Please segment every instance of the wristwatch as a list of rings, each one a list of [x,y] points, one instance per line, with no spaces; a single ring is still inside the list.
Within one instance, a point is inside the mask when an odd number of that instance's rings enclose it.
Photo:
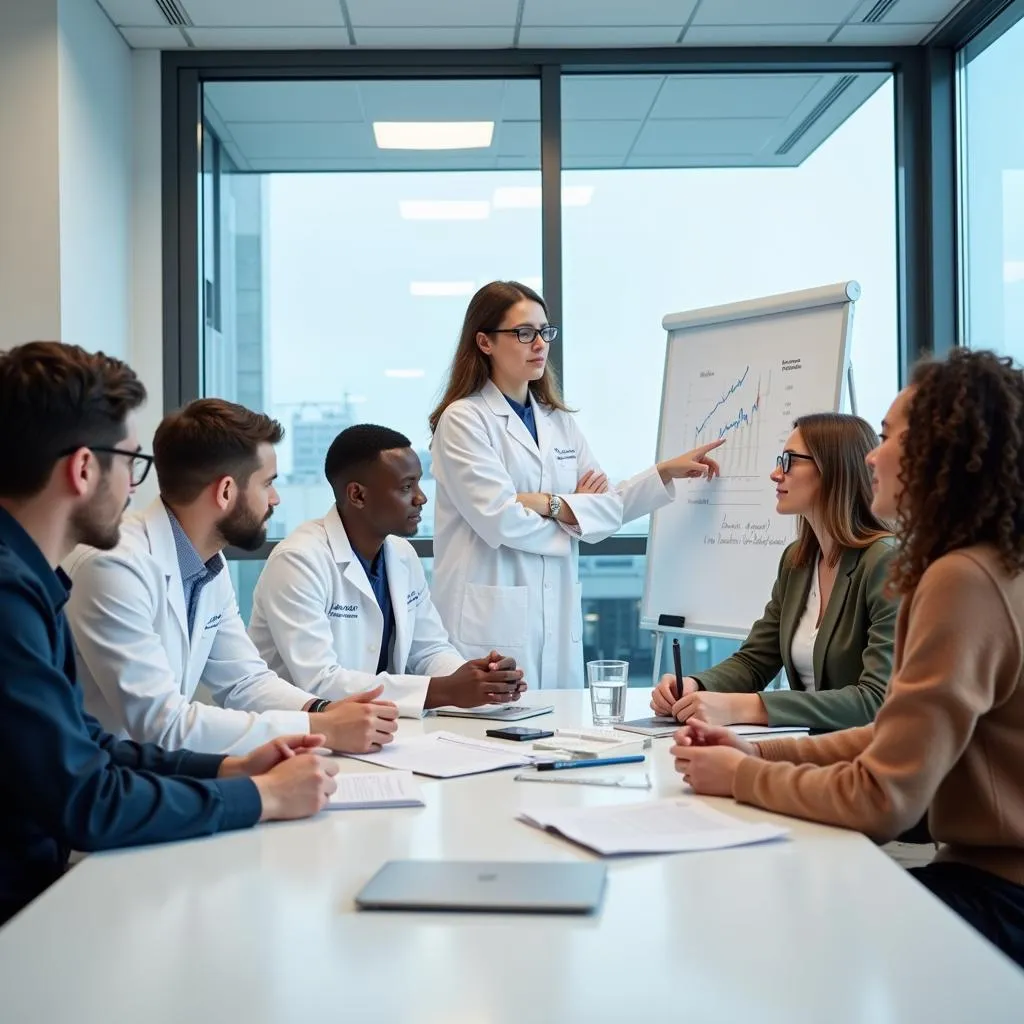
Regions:
[[[548,504],[549,516],[554,519],[557,519],[560,513],[562,505],[562,500],[557,494],[550,494],[549,497]]]

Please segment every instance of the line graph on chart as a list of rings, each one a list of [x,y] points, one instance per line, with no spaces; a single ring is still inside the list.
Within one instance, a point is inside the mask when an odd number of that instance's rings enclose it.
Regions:
[[[771,368],[743,364],[737,367],[705,369],[689,384],[685,417],[693,447],[723,438],[727,442],[713,454],[721,466],[721,480],[710,503],[740,507],[763,506],[771,491],[767,477],[790,429],[789,419],[791,404],[788,396],[780,401],[774,390],[776,376]]]

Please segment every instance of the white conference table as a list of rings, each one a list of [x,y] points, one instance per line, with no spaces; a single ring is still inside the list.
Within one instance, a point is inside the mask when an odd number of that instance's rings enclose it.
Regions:
[[[750,820],[785,820],[792,830],[788,841],[718,852],[613,859],[602,909],[592,917],[356,912],[352,897],[385,860],[399,858],[574,860],[590,858],[584,850],[514,820],[524,806],[625,803],[681,793],[664,738],[656,741],[645,765],[617,767],[616,772],[651,772],[655,787],[649,792],[515,782],[516,770],[445,781],[423,780],[426,808],[326,813],[311,821],[278,824],[189,842],[90,856],[0,932],[0,1019],[6,1024],[72,1022],[76,1024],[328,1021],[471,1024],[667,1021],[838,1024],[1018,1022],[1024,1019],[1024,974],[858,834],[784,819],[722,800],[713,804]],[[528,692],[527,701],[556,703],[556,714],[522,724],[590,724],[587,691]],[[400,734],[443,728],[483,737],[488,722],[429,718],[422,724],[403,719]],[[630,692],[629,715],[644,714],[647,691]],[[368,766],[346,759],[343,770],[366,771]]]

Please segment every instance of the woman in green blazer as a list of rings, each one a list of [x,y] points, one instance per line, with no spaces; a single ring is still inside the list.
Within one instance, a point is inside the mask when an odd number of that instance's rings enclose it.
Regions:
[[[879,442],[868,423],[854,416],[827,412],[798,418],[770,479],[776,484],[778,513],[800,516],[799,538],[784,551],[770,600],[739,651],[715,667],[683,680],[683,693],[678,695],[674,675],[665,675],[653,692],[651,709],[682,721],[694,717],[714,725],[745,723],[806,726],[816,730],[837,730],[871,723],[883,700],[890,674],[897,602],[885,591],[894,544],[885,524],[871,513],[872,479],[864,458]],[[786,670],[790,690],[765,691],[782,667]]]

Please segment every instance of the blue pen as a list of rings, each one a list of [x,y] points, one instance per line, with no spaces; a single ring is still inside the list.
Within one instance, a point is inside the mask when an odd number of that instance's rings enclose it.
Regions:
[[[643,762],[646,756],[641,754],[607,758],[584,759],[569,761],[563,761],[541,762],[536,764],[536,770],[545,771],[635,763]]]

